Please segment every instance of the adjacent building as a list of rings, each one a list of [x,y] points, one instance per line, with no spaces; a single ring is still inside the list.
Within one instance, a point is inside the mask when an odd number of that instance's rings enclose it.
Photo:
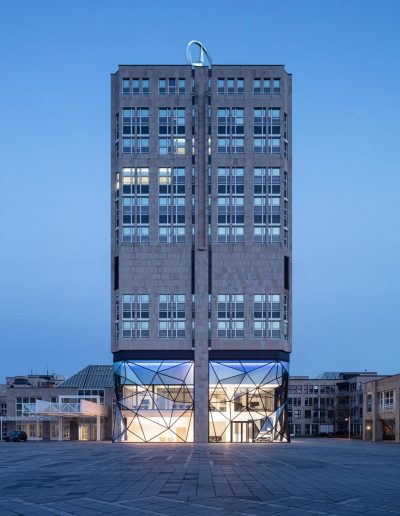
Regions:
[[[117,400],[114,440],[140,442],[248,442],[264,440],[287,441],[289,437],[286,403],[291,336],[291,174],[292,170],[291,111],[292,78],[281,65],[213,65],[200,42],[190,42],[187,65],[121,65],[111,78],[112,292],[112,342]],[[194,63],[189,54],[198,45],[201,57]]]
[[[363,429],[363,436],[365,440],[373,441],[390,440],[400,442],[400,411],[399,407],[400,391],[400,374],[395,375],[370,381],[364,384],[364,405],[363,418],[364,422]]]
[[[365,389],[369,382],[383,377],[375,372],[362,371],[364,372],[324,372],[316,378],[310,378],[306,376],[291,376],[289,385],[288,410],[291,436],[330,435],[363,438],[363,424]]]
[[[14,430],[22,430],[26,432],[29,440],[98,440],[111,439],[112,433],[112,411],[114,396],[112,365],[89,365],[66,380],[61,376],[52,374],[19,376],[6,378],[6,384],[0,386],[0,428],[1,440],[5,439],[8,433]]]

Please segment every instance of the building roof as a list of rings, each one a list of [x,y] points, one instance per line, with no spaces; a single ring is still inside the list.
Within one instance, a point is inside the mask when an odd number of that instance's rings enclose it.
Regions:
[[[113,365],[89,365],[58,385],[59,388],[95,389],[114,388],[113,371]]]

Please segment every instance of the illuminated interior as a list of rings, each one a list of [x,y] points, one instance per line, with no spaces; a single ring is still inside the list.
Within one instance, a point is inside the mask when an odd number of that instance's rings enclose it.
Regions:
[[[193,419],[193,362],[168,360],[162,361],[126,361],[114,363],[114,369],[117,391],[117,408],[114,429],[114,440],[125,442],[193,442],[194,438]]]
[[[288,364],[284,362],[272,361],[242,360],[244,361],[209,361],[209,442],[280,442],[288,440],[288,427],[286,413],[286,406],[288,371]]]

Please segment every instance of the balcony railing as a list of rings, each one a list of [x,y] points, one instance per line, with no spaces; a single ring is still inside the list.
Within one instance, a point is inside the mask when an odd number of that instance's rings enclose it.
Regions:
[[[390,412],[394,411],[395,407],[395,406],[394,402],[393,404],[384,404],[379,406],[379,412]]]

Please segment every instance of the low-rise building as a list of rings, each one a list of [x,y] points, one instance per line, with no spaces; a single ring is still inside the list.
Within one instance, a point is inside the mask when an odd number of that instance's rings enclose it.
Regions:
[[[368,382],[363,385],[364,395],[364,422],[363,439],[371,441],[390,440],[400,442],[400,406],[399,402],[400,396],[400,373],[392,376],[387,377]]]
[[[373,379],[380,378],[376,372],[362,371],[364,372],[324,372],[316,378],[311,378],[307,376],[291,376],[289,380],[288,407],[288,413],[291,436],[331,435],[340,436],[349,436],[362,439],[363,427],[363,384]]]
[[[14,430],[24,430],[27,434],[29,440],[95,440],[112,439],[112,419],[114,392],[112,365],[89,365],[66,380],[62,377],[55,375],[32,375],[12,377],[7,377],[5,385],[0,386],[0,428],[0,439],[4,440],[7,434]]]

